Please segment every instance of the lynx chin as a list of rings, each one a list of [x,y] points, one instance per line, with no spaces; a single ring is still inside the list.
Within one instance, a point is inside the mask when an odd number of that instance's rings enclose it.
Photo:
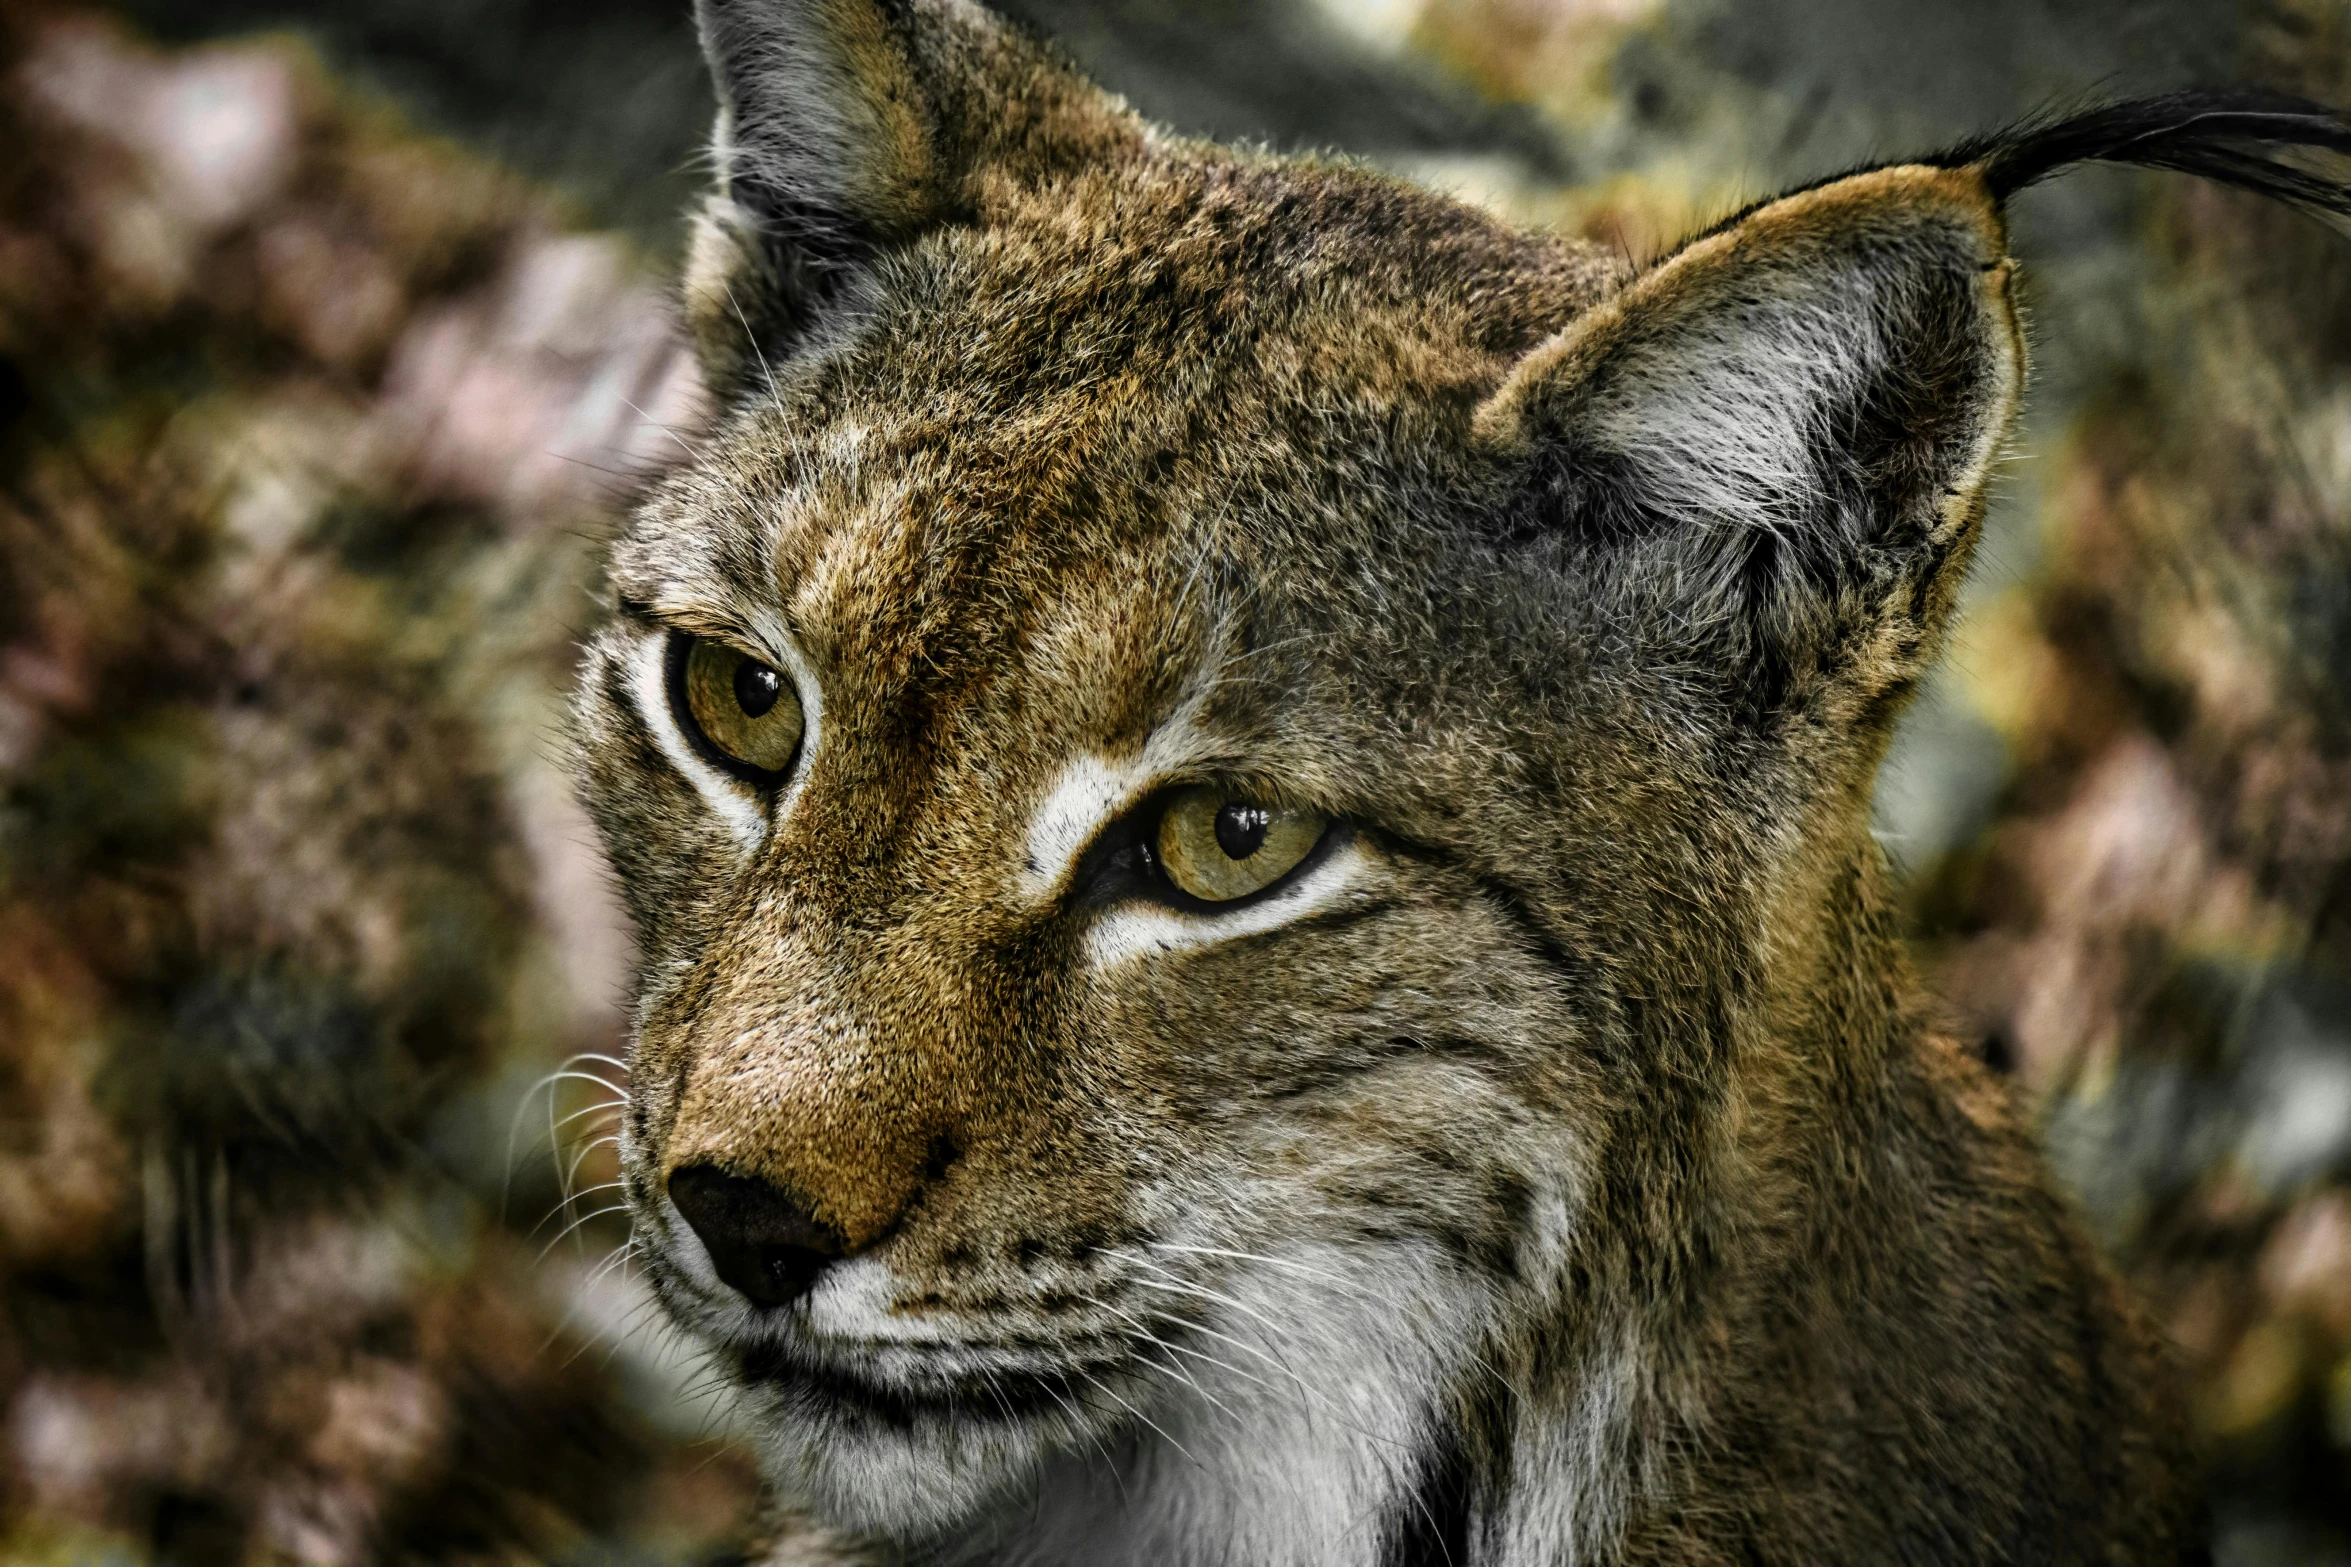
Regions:
[[[2157,1343],[2054,1195],[2012,1092],[1935,1028],[1909,968],[1867,806],[1890,728],[1940,645],[2023,375],[2002,202],[2066,162],[2103,158],[2198,172],[2339,213],[2351,202],[2281,153],[2351,144],[2342,119],[2280,98],[2185,96],[2121,105],[1814,185],[1733,216],[1651,264],[1528,231],[1363,167],[1184,141],[1143,122],[1040,45],[961,0],[703,0],[698,21],[722,105],[684,296],[720,422],[620,535],[576,703],[579,769],[643,945],[624,1173],[641,1249],[666,1311],[738,1384],[782,1506],[810,1522],[776,1560],[1238,1566],[2176,1560],[2190,1524],[2180,1428]]]

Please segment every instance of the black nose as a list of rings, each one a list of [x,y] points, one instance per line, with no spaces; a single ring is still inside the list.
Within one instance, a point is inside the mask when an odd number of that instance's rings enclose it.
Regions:
[[[839,1236],[814,1218],[807,1206],[779,1187],[760,1180],[733,1175],[711,1164],[692,1164],[676,1170],[667,1181],[672,1202],[700,1238],[720,1279],[763,1307],[789,1304],[812,1288],[823,1269],[844,1252]]]

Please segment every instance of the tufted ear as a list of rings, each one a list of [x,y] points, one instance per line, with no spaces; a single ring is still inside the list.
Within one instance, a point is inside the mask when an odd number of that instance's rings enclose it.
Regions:
[[[1476,413],[1479,437],[1519,466],[1513,530],[1563,547],[1598,595],[1621,602],[1620,624],[1670,627],[1677,653],[1723,660],[1761,710],[1819,690],[1822,680],[1860,684],[1864,698],[1909,680],[1931,653],[1979,516],[1988,466],[2017,399],[2022,359],[1998,203],[1977,171],[1903,166],[1854,176],[1758,207],[1692,242],[1527,356]]]
[[[696,218],[687,267],[684,302],[709,385],[724,399],[739,393],[761,357],[779,361],[866,276],[877,257],[943,224],[984,221],[990,174],[1024,185],[1071,167],[1122,155],[1141,142],[1140,123],[1038,45],[964,0],[697,0],[697,22],[720,106],[712,146],[718,184]]]
[[[2022,365],[2000,206],[2013,192],[2082,161],[2125,163],[2195,175],[2290,203],[2340,227],[2351,223],[2351,182],[2311,162],[2351,155],[2351,119],[2327,107],[2264,91],[2187,91],[2028,122],[1914,164],[1854,174],[1753,208],[1693,241],[1526,357],[1476,413],[1477,435],[1516,475],[1508,531],[1558,550],[1611,626],[1666,628],[1675,646],[1643,652],[1725,668],[1755,711],[1768,713],[1832,690],[1881,721],[1935,649],[1979,518],[1988,464],[2015,405]]]

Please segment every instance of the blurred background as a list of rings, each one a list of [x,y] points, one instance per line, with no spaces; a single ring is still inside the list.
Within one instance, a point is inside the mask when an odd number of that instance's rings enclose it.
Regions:
[[[628,943],[564,780],[559,706],[602,529],[701,417],[665,292],[709,108],[682,0],[0,0],[0,1558],[12,1562],[723,1562],[745,1537],[754,1488],[723,1403],[645,1309],[609,1190]],[[1879,828],[1908,885],[1920,954],[1959,1029],[2042,1105],[2051,1155],[2103,1240],[2163,1313],[2190,1370],[2222,1564],[2351,1562],[2351,241],[2287,212],[2178,179],[2091,170],[2025,196],[2017,214],[2037,377],[1946,671],[1916,707],[1880,785]],[[1017,0],[1008,7],[1149,114],[1194,132],[1345,151],[1641,256],[1750,197],[1857,161],[1941,144],[2054,102],[2194,82],[2257,81],[2351,104],[2351,0]]]

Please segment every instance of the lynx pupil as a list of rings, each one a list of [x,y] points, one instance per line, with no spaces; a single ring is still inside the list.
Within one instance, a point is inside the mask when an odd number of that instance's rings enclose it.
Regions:
[[[1218,811],[1214,825],[1214,835],[1219,848],[1232,860],[1244,860],[1255,854],[1264,844],[1272,819],[1272,813],[1263,806],[1240,801],[1228,801]]]
[[[1329,823],[1320,813],[1297,808],[1263,805],[1237,798],[1210,784],[1179,790],[1162,808],[1153,846],[1161,869],[1177,891],[1206,902],[1227,902],[1262,891],[1294,870],[1322,839]]]
[[[783,690],[782,676],[773,667],[746,658],[738,664],[732,680],[733,695],[745,716],[756,719],[765,716],[775,705]]]

